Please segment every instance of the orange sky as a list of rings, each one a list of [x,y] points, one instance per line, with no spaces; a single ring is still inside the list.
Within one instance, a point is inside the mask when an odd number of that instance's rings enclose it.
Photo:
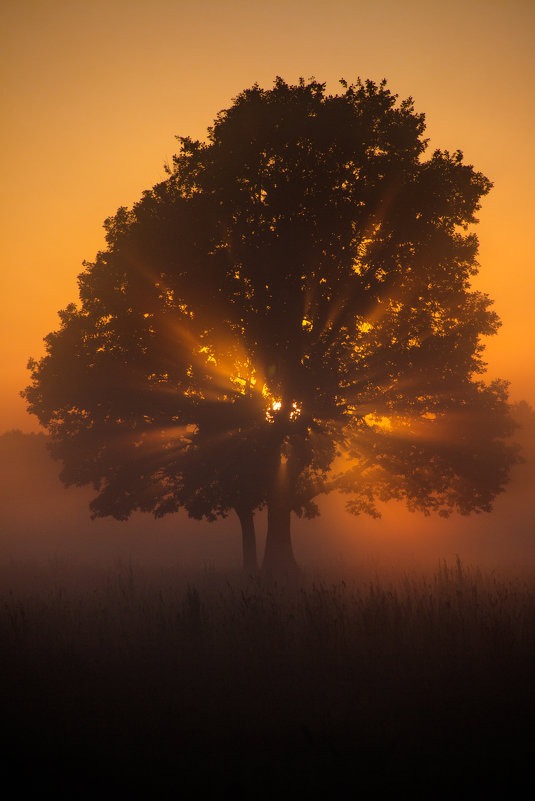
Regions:
[[[37,428],[17,394],[28,382],[26,360],[43,354],[42,337],[57,326],[57,311],[77,298],[76,278],[83,259],[91,260],[103,242],[102,221],[121,205],[131,205],[145,188],[164,178],[163,164],[176,151],[174,134],[202,137],[218,110],[227,106],[238,92],[256,81],[269,87],[277,73],[290,82],[313,75],[337,92],[339,78],[387,78],[391,89],[402,97],[413,95],[416,110],[426,112],[431,148],[463,149],[466,160],[493,180],[495,187],[483,203],[479,225],[481,273],[476,284],[494,298],[504,326],[488,347],[489,374],[510,379],[512,399],[535,403],[535,379],[532,354],[535,307],[535,204],[533,197],[535,107],[531,98],[535,75],[535,3],[530,0],[455,0],[438,2],[362,0],[273,0],[269,3],[209,0],[201,6],[181,0],[91,0],[7,0],[3,5],[4,40],[1,54],[3,78],[2,177],[1,217],[3,221],[1,291],[2,306],[0,346],[3,377],[0,399],[0,433],[16,426],[28,432]]]

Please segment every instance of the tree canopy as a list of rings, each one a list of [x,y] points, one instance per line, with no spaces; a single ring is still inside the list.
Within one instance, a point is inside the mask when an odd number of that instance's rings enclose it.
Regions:
[[[253,512],[267,505],[268,531],[264,563],[268,570],[293,566],[290,513],[311,516],[319,512],[313,498],[332,489],[348,493],[348,511],[377,514],[377,501],[402,498],[410,508],[442,514],[489,510],[493,499],[503,488],[516,451],[506,440],[513,430],[505,382],[484,383],[483,337],[496,333],[499,323],[490,299],[470,286],[477,269],[478,240],[470,227],[491,182],[464,161],[462,153],[436,150],[427,157],[424,114],[416,113],[411,99],[400,101],[383,82],[342,83],[342,93],[331,94],[316,80],[290,85],[278,77],[272,89],[248,88],[217,116],[204,142],[182,137],[166,179],[146,192],[131,209],[121,208],[105,222],[107,246],[79,275],[80,301],[60,313],[61,327],[46,337],[47,355],[30,363],[33,383],[24,391],[31,411],[52,434],[54,456],[63,460],[65,483],[94,484],[93,514],[127,518],[136,508],[161,515],[184,508],[193,516],[211,519],[235,509],[242,524],[247,566],[255,564]]]

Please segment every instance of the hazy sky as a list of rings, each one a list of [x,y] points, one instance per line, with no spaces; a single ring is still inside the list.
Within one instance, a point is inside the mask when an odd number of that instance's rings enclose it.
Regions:
[[[532,186],[535,170],[533,85],[535,77],[535,2],[531,0],[471,0],[438,2],[361,0],[273,0],[269,3],[209,0],[203,4],[168,0],[4,0],[1,58],[3,96],[1,217],[4,228],[0,294],[2,305],[0,341],[3,379],[0,400],[0,432],[17,426],[27,431],[37,428],[17,394],[28,382],[26,360],[43,354],[42,337],[57,326],[57,311],[77,298],[76,278],[84,259],[92,260],[103,241],[102,221],[120,206],[134,203],[142,191],[164,177],[163,165],[176,150],[175,134],[202,138],[217,112],[230,105],[232,97],[254,82],[269,87],[277,74],[290,82],[314,76],[336,92],[338,79],[387,78],[390,88],[402,97],[413,96],[417,111],[426,113],[431,148],[463,149],[466,159],[496,184],[483,203],[479,227],[481,272],[476,285],[493,296],[504,326],[488,347],[489,374],[511,379],[512,399],[535,403],[535,380],[532,355],[535,306],[535,207]]]

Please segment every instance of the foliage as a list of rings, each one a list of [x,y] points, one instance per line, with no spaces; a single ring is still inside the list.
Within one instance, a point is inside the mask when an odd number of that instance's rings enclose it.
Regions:
[[[491,183],[464,160],[461,152],[435,151],[425,159],[424,116],[415,112],[411,98],[399,102],[383,82],[342,83],[343,93],[330,95],[315,79],[291,87],[279,77],[270,91],[253,85],[217,116],[205,142],[182,138],[167,179],[147,192],[131,210],[123,208],[106,221],[107,247],[79,276],[80,304],[61,312],[61,328],[46,338],[47,356],[31,364],[33,384],[25,390],[30,409],[51,432],[65,483],[92,483],[98,492],[92,512],[126,518],[136,508],[162,515],[184,506],[192,515],[211,519],[234,508],[256,509],[267,503],[269,514],[267,554],[271,563],[291,563],[290,512],[315,515],[314,496],[336,488],[351,494],[349,511],[377,514],[376,500],[405,499],[410,508],[441,513],[487,510],[505,482],[516,451],[504,441],[513,431],[504,382],[483,383],[482,337],[496,333],[499,323],[487,296],[470,288],[477,269],[477,237],[469,228]]]

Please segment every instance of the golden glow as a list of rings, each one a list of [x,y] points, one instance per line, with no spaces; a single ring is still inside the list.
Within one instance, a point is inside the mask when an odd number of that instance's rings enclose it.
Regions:
[[[170,333],[175,338],[178,350],[187,349],[193,364],[185,371],[190,378],[199,377],[203,389],[190,392],[201,397],[220,400],[227,399],[237,393],[244,396],[256,393],[265,394],[265,382],[242,346],[235,341],[221,341],[208,345],[193,334],[189,326],[182,322],[175,321],[170,324]]]

